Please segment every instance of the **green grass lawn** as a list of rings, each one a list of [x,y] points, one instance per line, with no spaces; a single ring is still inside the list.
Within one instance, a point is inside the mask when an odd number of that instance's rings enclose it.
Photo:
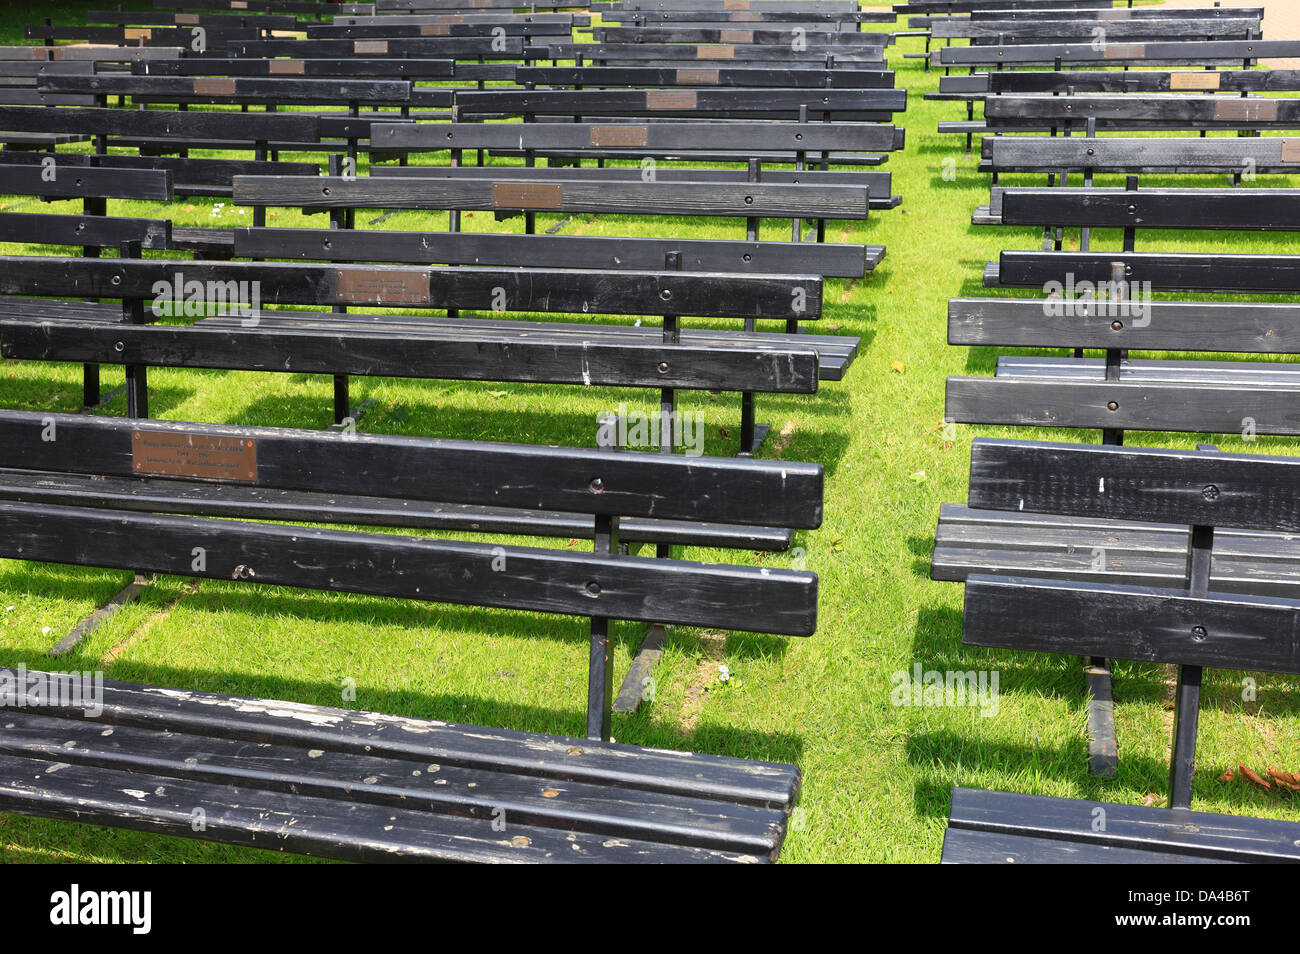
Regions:
[[[822,579],[819,631],[807,640],[677,628],[656,674],[657,697],[634,716],[614,717],[618,741],[796,763],[805,773],[801,808],[782,858],[792,862],[935,862],[939,855],[950,790],[956,785],[1137,803],[1165,793],[1173,671],[1157,665],[1118,664],[1115,687],[1121,757],[1119,777],[1101,781],[1087,775],[1084,684],[1076,658],[968,649],[960,643],[962,587],[928,580],[928,560],[940,503],[964,500],[970,440],[986,435],[1096,441],[1097,433],[959,427],[943,433],[944,378],[951,374],[992,374],[995,350],[952,348],[945,343],[946,301],[951,296],[981,294],[981,268],[1003,248],[1036,248],[1036,230],[970,226],[970,212],[988,197],[988,183],[957,137],[939,137],[936,122],[965,115],[960,104],[923,102],[939,78],[901,55],[922,45],[908,38],[889,50],[899,86],[908,88],[907,149],[888,163],[904,205],[860,223],[829,223],[828,240],[886,244],[889,257],[866,281],[827,281],[823,330],[862,337],[861,353],[846,379],[810,396],[759,397],[759,418],[781,435],[763,456],[822,463],[827,471],[825,525],[798,538],[796,553],[765,556],[689,550],[689,559],[737,559],[775,567],[800,559]],[[163,578],[55,668],[105,670],[109,678],[339,706],[345,680],[356,682],[356,708],[527,730],[581,735],[584,726],[586,630],[579,619]],[[353,378],[362,431],[593,446],[597,414],[624,404],[649,411],[657,396],[638,390]],[[1258,700],[1241,702],[1241,672],[1207,672],[1195,797],[1201,810],[1297,818],[1292,806],[1259,790],[1218,780],[1238,763],[1300,770],[1300,681],[1257,673]],[[152,415],[169,419],[318,428],[331,423],[331,381],[323,376],[156,370],[150,370]],[[52,668],[47,648],[129,579],[124,573],[0,561],[0,664]],[[11,861],[299,861],[257,851],[0,814],[0,859]],[[891,704],[892,675],[919,664],[926,670],[998,670],[1002,696],[995,716],[973,708],[911,708]],[[75,412],[80,402],[80,367],[7,361],[0,364],[0,407]],[[562,234],[743,236],[741,221],[584,216],[565,224]],[[1294,239],[1222,232],[1139,237],[1140,248],[1225,251],[1294,250]],[[167,216],[187,225],[249,222],[251,211],[196,198],[164,206],[114,201],[110,213]],[[707,415],[709,453],[733,453],[739,413],[736,397],[684,394],[683,409]],[[1229,452],[1248,448],[1233,435],[1136,435],[1130,443],[1187,447],[1212,439]],[[36,9],[0,10],[0,42],[16,43]],[[616,675],[625,672],[641,629],[620,624]],[[72,211],[74,205],[0,196],[2,209]],[[77,10],[96,6],[65,1],[40,8],[61,23],[84,22]],[[426,213],[391,215],[375,227],[430,227]],[[1296,454],[1296,441],[1262,437],[1249,451]],[[464,218],[467,230],[520,229],[478,213]],[[267,224],[288,226],[305,220],[297,211],[279,210]],[[1118,232],[1093,235],[1093,248],[1120,248]],[[788,223],[763,222],[764,235],[788,239]],[[105,391],[121,384],[121,369],[104,368]],[[120,395],[100,413],[125,413]],[[3,252],[53,252],[8,245]],[[539,231],[559,220],[539,215]]]

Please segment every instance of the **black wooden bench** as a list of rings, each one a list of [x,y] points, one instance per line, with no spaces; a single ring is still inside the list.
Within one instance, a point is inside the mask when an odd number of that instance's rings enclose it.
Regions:
[[[1218,550],[1235,551],[1239,533],[1288,534],[1300,529],[1295,459],[1185,451],[978,439],[972,447],[970,504],[983,511],[1044,514],[1095,525],[1144,525],[1173,537],[1166,574],[1134,583],[1134,568],[1085,572],[1058,567],[1032,575],[1004,568],[995,575],[970,575],[966,581],[963,640],[966,645],[1170,663],[1178,666],[1168,809],[955,789],[943,857],[949,863],[1176,863],[1300,861],[1300,824],[1194,812],[1190,810],[1203,667],[1284,673],[1300,673],[1300,659],[1293,635],[1300,617],[1298,596],[1244,577],[1226,590]]]
[[[117,321],[86,321],[76,309],[64,319],[46,309],[13,314],[0,321],[0,354],[11,358],[124,364],[136,371],[128,380],[128,409],[137,416],[147,416],[147,366],[180,366],[327,374],[336,377],[335,422],[350,418],[347,375],[523,381],[613,386],[738,391],[751,397],[742,404],[742,439],[759,442],[751,398],[755,392],[810,393],[817,389],[822,352],[827,363],[850,363],[858,340],[833,336],[712,332],[682,333],[675,319],[689,315],[751,322],[757,317],[785,321],[815,319],[821,310],[821,279],[816,276],[746,276],[658,270],[654,272],[462,267],[421,267],[117,259],[68,259],[16,256],[3,258],[0,293],[114,299],[124,302]],[[152,325],[156,283],[172,283],[179,272],[185,281],[260,291],[261,304],[450,310],[453,316],[269,311],[246,316],[229,293],[224,313],[186,325]],[[671,316],[665,329],[610,327],[591,321],[561,323],[511,320],[508,316],[532,314]]]
[[[0,554],[6,557],[588,617],[590,645],[587,739],[569,739],[325,708],[288,701],[252,700],[144,686],[61,682],[44,707],[25,704],[32,673],[14,672],[22,696],[0,714],[0,809],[349,860],[500,861],[766,861],[776,858],[798,787],[798,770],[789,766],[610,744],[610,619],[634,619],[807,635],[815,630],[817,577],[802,571],[639,558],[619,554],[619,521],[635,516],[815,527],[821,520],[822,472],[816,465],[356,435],[0,411],[5,482],[18,483],[17,498],[0,496]],[[171,490],[198,478],[209,488],[374,495],[396,501],[559,509],[592,521],[597,546],[591,554],[190,516]],[[21,485],[43,476],[66,482],[57,504],[25,501]],[[117,488],[137,506],[123,510],[101,486]],[[53,420],[58,439],[41,440]]]

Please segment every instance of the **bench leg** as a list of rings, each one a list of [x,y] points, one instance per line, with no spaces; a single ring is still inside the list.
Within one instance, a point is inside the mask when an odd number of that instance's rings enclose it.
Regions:
[[[742,392],[740,436],[740,445],[737,456],[751,456],[759,452],[770,431],[770,425],[756,423],[754,396],[753,392]]]
[[[586,735],[588,739],[608,741],[610,737],[611,707],[613,692],[613,669],[610,651],[610,621],[608,617],[594,616],[590,618],[589,676]],[[620,551],[618,518],[614,516],[596,515],[593,553],[609,555]],[[596,587],[592,595],[599,595],[599,581],[594,581],[588,586]]]
[[[609,648],[609,619],[604,617],[592,617],[590,625],[589,679],[586,738],[593,740],[609,741],[610,736],[611,700],[613,692],[612,671]]]
[[[98,406],[100,399],[100,366],[96,364],[85,364],[83,370],[83,409],[90,409]]]
[[[349,377],[348,375],[334,375],[334,424],[341,424],[351,415]]]
[[[145,418],[149,416],[148,405],[147,367],[139,365],[126,366],[125,372],[126,378],[127,416],[133,418]]]
[[[1118,761],[1117,735],[1115,727],[1111,672],[1107,660],[1100,657],[1091,657],[1086,661],[1085,670],[1086,685],[1090,696],[1088,705],[1089,773],[1101,777],[1112,777],[1117,773]]]

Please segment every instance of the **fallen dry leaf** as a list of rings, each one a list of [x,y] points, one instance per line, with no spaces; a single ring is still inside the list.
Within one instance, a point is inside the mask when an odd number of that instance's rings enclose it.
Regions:
[[[1151,807],[1159,804],[1165,801],[1165,797],[1158,795],[1155,793],[1148,793],[1145,797],[1143,803],[1147,807]]]
[[[900,361],[895,360],[891,362],[892,369],[897,373],[901,374],[905,372],[905,365]]]
[[[1252,783],[1267,790],[1272,790],[1272,785],[1247,766],[1239,762],[1239,773]]]
[[[1227,783],[1233,782],[1235,778],[1235,775],[1232,769],[1227,769],[1220,777],[1220,781]]]

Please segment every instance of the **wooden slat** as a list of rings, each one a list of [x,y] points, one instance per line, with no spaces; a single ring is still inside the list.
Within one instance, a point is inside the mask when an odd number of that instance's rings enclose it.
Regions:
[[[1300,673],[1300,602],[1266,597],[1210,593],[1202,597],[1189,596],[1185,589],[1165,589],[1089,581],[1053,581],[1001,576],[971,575],[966,580],[963,642],[967,645],[1282,673]]]
[[[984,378],[951,376],[946,383],[945,414],[954,421],[968,423],[1083,428],[1106,428],[1193,433],[1240,434],[1251,424],[1259,434],[1300,435],[1300,380],[1272,386],[1241,376],[1239,383],[1197,382],[1192,372],[1185,381],[1142,380],[1139,376],[1110,382],[1095,361],[1091,380],[1057,379],[1041,376]]]
[[[512,182],[507,171],[480,179],[393,177],[320,177],[236,176],[233,181],[235,203],[249,205],[330,208],[383,208],[457,210],[538,209],[579,213],[735,216],[867,218],[870,194],[866,188],[850,186],[785,185],[640,181],[584,181],[579,170],[572,172],[574,178],[535,185]],[[539,202],[539,192],[547,195]]]
[[[974,508],[1090,517],[1112,517],[1153,522],[1288,531],[1300,529],[1300,459],[1281,457],[1042,442],[978,439],[972,445],[969,503]]]
[[[1043,300],[955,298],[948,302],[948,342],[952,345],[1154,350],[1272,354],[1300,353],[1300,307],[1286,304],[1164,301],[1143,302],[1150,310],[1150,323],[1134,322],[1133,316],[1112,316],[1095,307],[1090,314],[1049,312]]]
[[[688,151],[734,149],[739,151],[785,149],[806,151],[841,150],[889,151],[895,149],[895,127],[885,124],[820,124],[739,122],[707,125],[685,122],[655,122],[644,127],[644,146],[652,150],[667,149]],[[598,144],[592,141],[593,132],[601,127],[559,122],[555,123],[464,123],[378,124],[370,132],[376,149],[438,150],[483,148],[584,149]]]
[[[102,169],[78,166],[60,167],[58,156],[54,156],[54,165],[11,166],[5,170],[2,188],[6,194],[41,196],[51,198],[110,198],[167,201],[172,198],[172,173],[165,170],[127,169]]]
[[[1243,138],[1210,137],[1202,139],[1105,137],[1094,139],[1051,137],[990,136],[983,139],[983,147],[994,168],[1025,171],[1057,171],[1068,168],[1121,172],[1161,172],[1192,171],[1237,173],[1253,167],[1257,172],[1279,172],[1300,170],[1300,140],[1277,137]]]
[[[1114,263],[1119,262],[1125,266],[1125,279],[1131,283],[1150,283],[1155,290],[1217,291],[1224,290],[1287,294],[1300,290],[1300,255],[1133,252],[1070,252],[1004,251],[1001,255],[995,283],[1005,287],[1043,287],[1054,280],[1064,283],[1071,274],[1075,283],[1111,281]]]
[[[1093,43],[968,46],[953,46],[934,51],[932,61],[944,66],[995,66],[1000,63],[1014,63],[1020,65],[1051,65],[1057,61],[1120,65],[1127,63],[1153,65],[1167,63],[1208,65],[1223,62],[1294,57],[1300,54],[1300,41],[1225,40],[1221,41],[1174,41],[1139,44],[1140,49],[1123,49],[1124,44],[1107,44],[1099,49]]]
[[[537,87],[571,85],[575,86],[653,88],[681,86],[756,87],[767,89],[886,89],[894,87],[894,73],[888,70],[864,70],[764,67],[723,67],[716,69],[702,69],[663,67],[572,67],[522,66],[515,71],[516,83],[523,84],[532,83]]]
[[[117,247],[126,242],[139,242],[142,248],[156,249],[171,247],[171,221],[166,219],[152,219],[67,215],[57,215],[45,213],[0,213],[0,241],[75,246]]]
[[[581,515],[549,511],[421,502],[342,494],[323,494],[211,482],[56,474],[47,472],[0,469],[0,497],[6,500],[58,504],[93,498],[97,506],[131,511],[375,527],[386,527],[585,539],[593,535],[594,521]],[[790,530],[695,521],[625,518],[620,521],[620,538],[625,541],[772,551],[788,550],[792,535]]]
[[[752,242],[722,240],[550,235],[504,235],[473,233],[267,228],[238,228],[234,230],[234,252],[241,257],[452,264],[560,268],[653,270],[662,266],[668,253],[681,252],[684,270],[768,274],[788,270],[832,277],[862,277],[883,252],[882,247],[832,243]]]
[[[0,256],[0,294],[140,299],[153,303],[156,282],[174,283],[178,273],[184,282],[259,282],[261,304],[355,304],[451,308],[483,311],[653,315],[725,316],[812,320],[820,315],[822,284],[817,276],[755,276],[678,272],[620,272],[584,273],[561,269],[444,268],[373,265],[175,261],[134,259],[66,259],[54,257]]]
[[[1038,837],[1086,846],[1105,845],[1120,848],[1160,852],[1169,864],[1192,858],[1245,862],[1300,861],[1300,826],[1290,822],[1205,813],[998,792],[987,792],[957,787],[953,792],[949,829]],[[1094,831],[1095,809],[1105,808],[1105,831]]]
[[[16,107],[0,107],[0,129],[24,132],[74,132],[93,135],[136,136],[159,138],[178,138],[212,136],[247,142],[280,138],[318,139],[319,119],[310,115],[287,113],[273,114],[83,108],[52,109]]]
[[[568,551],[406,538],[389,534],[309,529],[238,521],[140,514],[75,507],[0,503],[0,557],[250,582],[496,608],[733,629],[787,635],[811,635],[816,629],[817,577],[808,572],[738,567],[624,556],[611,559]],[[195,561],[195,547],[205,552],[205,563]]]
[[[1002,193],[1001,222],[1008,225],[1051,225],[1072,227],[1183,229],[1275,230],[1300,231],[1300,189],[1148,189],[1133,191],[1122,189],[1035,189],[1007,188]]]
[[[820,465],[628,452],[610,455],[593,450],[274,429],[13,412],[0,412],[0,466],[75,473],[88,460],[95,460],[97,474],[132,476],[132,432],[191,435],[256,442],[258,485],[283,489],[403,497],[408,499],[676,519],[694,519],[809,528],[820,524],[822,473]],[[57,441],[41,441],[44,417],[53,422],[59,436]]]
[[[319,316],[316,329],[279,328],[270,322],[247,328],[148,326],[109,326],[68,321],[31,322],[0,319],[0,356],[15,359],[184,367],[461,380],[501,381],[782,393],[814,393],[818,383],[818,353],[794,339],[787,351],[653,344],[635,345],[616,339],[603,342],[600,328],[593,327],[582,341],[548,339],[494,339],[487,330],[477,336],[436,334],[376,335],[367,331],[330,327],[328,316]]]
[[[950,827],[944,834],[941,864],[1145,864],[1210,864],[1230,862],[1193,855],[1172,855],[1158,851],[1060,840],[1011,833],[978,831]]]

